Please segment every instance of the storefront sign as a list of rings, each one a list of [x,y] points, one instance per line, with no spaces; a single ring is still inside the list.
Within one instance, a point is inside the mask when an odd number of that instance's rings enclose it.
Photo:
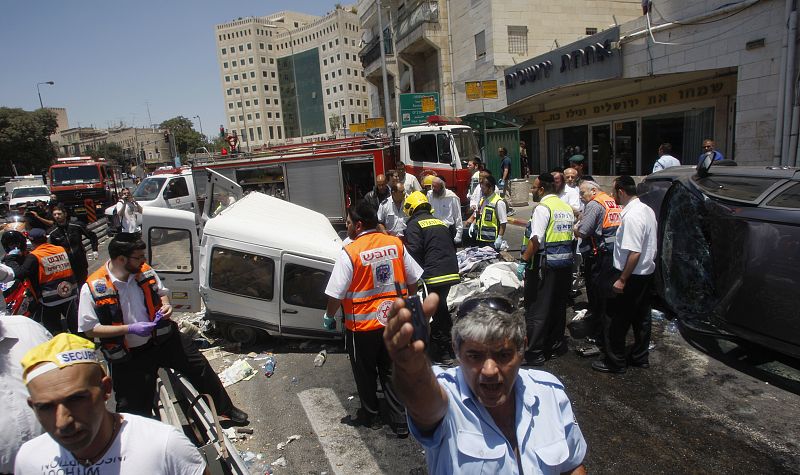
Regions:
[[[616,45],[619,40],[619,27],[615,27],[569,45],[531,59],[506,69],[505,76],[507,103],[511,104],[525,98],[548,90],[573,84],[617,78],[622,76],[622,56]]]
[[[600,101],[534,114],[532,123],[537,125],[558,122],[580,121],[586,119],[632,112],[643,111],[656,107],[660,107],[736,94],[736,80],[735,75],[727,78],[716,78],[675,87],[655,90],[641,93],[634,95]]]

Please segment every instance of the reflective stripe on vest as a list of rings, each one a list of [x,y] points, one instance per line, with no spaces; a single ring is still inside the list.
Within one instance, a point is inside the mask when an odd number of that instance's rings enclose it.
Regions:
[[[75,299],[77,295],[77,283],[70,265],[68,256],[64,248],[47,243],[43,243],[31,252],[37,259],[39,264],[38,276],[39,280],[38,298],[41,304],[47,306],[54,306]]]
[[[353,269],[352,279],[342,302],[346,328],[351,331],[369,331],[383,328],[393,301],[397,296],[395,282],[400,283],[402,296],[407,296],[407,292],[405,271],[403,263],[404,249],[402,242],[399,238],[374,232],[360,236],[345,247],[345,251],[350,259]]]
[[[502,199],[494,192],[488,199],[488,203],[486,197],[481,198],[479,206],[478,231],[476,239],[482,242],[494,242],[497,237],[498,233],[499,224],[496,211],[497,203]]]
[[[548,268],[558,268],[571,267],[573,263],[572,243],[573,237],[574,212],[572,208],[556,196],[552,195],[541,201],[540,204],[546,206],[550,212],[550,216],[544,239],[544,251],[546,259],[546,264]]]

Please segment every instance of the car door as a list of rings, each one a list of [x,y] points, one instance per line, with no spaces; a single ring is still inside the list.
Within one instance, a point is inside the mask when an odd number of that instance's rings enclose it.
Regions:
[[[242,187],[232,180],[213,170],[207,169],[207,177],[206,194],[202,216],[204,221],[211,219],[243,196]]]
[[[199,242],[195,214],[188,211],[149,207],[144,207],[142,218],[143,239],[147,245],[147,262],[158,274],[164,286],[169,289],[170,301],[175,311],[188,312],[200,311],[200,303],[198,271],[199,261]]]
[[[163,198],[166,202],[169,208],[193,211],[194,207],[194,201],[191,199],[186,178],[182,176],[171,178],[164,188],[163,194]]]
[[[343,335],[342,320],[338,317],[336,331],[332,332],[324,329],[322,325],[322,318],[325,312],[328,298],[324,292],[334,264],[327,262],[287,253],[283,253],[281,261],[281,293],[280,304],[281,332],[286,335],[321,337],[339,337]],[[336,316],[341,317],[341,309]]]

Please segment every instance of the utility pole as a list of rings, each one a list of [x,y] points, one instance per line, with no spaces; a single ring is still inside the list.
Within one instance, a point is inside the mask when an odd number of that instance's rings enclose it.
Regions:
[[[386,63],[385,47],[384,32],[382,22],[382,9],[381,0],[376,0],[378,19],[380,48],[384,98],[384,104],[385,124],[388,124],[390,120],[389,93],[388,79]]]

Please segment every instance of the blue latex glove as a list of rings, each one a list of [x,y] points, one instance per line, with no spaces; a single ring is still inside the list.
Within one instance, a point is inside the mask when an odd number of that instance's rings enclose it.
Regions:
[[[518,278],[522,281],[524,279],[525,271],[527,264],[523,262],[519,262],[516,270],[516,274]]]
[[[163,312],[160,310],[159,309],[156,313],[153,323],[158,323],[164,316]]]
[[[494,246],[496,250],[500,250],[502,242],[502,236],[498,236],[495,240],[494,242]]]
[[[156,327],[156,322],[137,322],[128,325],[128,333],[143,337],[149,336]]]
[[[334,317],[330,317],[326,314],[324,314],[323,319],[323,327],[327,330],[335,330],[336,326],[336,321]]]
[[[499,179],[497,182],[498,187],[502,189],[505,185],[505,180]]]

